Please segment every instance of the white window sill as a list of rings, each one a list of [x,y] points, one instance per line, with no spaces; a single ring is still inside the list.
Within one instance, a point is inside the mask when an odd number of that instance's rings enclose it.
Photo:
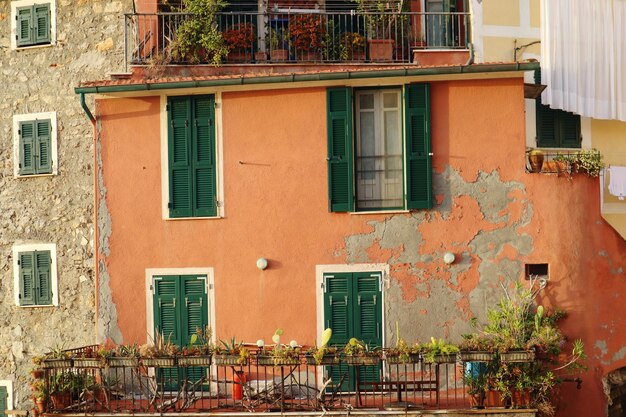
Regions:
[[[26,309],[35,308],[46,308],[57,307],[57,305],[51,304],[47,305],[18,305],[17,307]]]
[[[35,49],[42,48],[51,47],[55,45],[55,43],[51,43],[47,44],[34,45],[24,46],[18,46],[14,48],[13,49],[13,50],[18,51],[22,51]]]
[[[191,217],[171,218],[166,218],[163,220],[170,221],[191,220],[216,220],[224,218],[221,216],[212,216],[210,217]]]
[[[373,214],[377,215],[384,214],[397,214],[408,213],[411,211],[409,210],[378,210],[376,211],[367,211],[349,212],[349,214],[354,215],[364,215]]]
[[[53,177],[57,175],[56,173],[49,173],[47,174],[42,174],[22,175],[17,175],[13,177],[16,179],[25,179],[37,177]]]

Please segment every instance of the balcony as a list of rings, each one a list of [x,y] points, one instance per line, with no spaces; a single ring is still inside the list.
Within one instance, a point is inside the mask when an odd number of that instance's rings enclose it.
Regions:
[[[272,64],[362,64],[369,63],[402,64],[415,63],[417,54],[426,51],[462,53],[459,58],[465,62],[470,38],[470,13],[398,12],[381,13],[331,12],[312,10],[308,12],[269,12],[265,13],[243,12],[221,13],[216,15],[214,24],[222,35],[229,52],[222,64]],[[180,57],[174,52],[182,26],[192,17],[188,13],[161,13],[148,14],[125,14],[125,51],[126,65],[182,65],[210,63],[212,58],[199,53]]]
[[[342,356],[333,359],[328,366],[316,365],[312,357],[300,354],[297,358],[279,359],[265,358],[252,347],[250,357],[237,363],[238,357],[214,357],[182,356],[156,359],[83,357],[86,352],[95,353],[99,346],[90,346],[73,350],[68,358],[42,361],[43,375],[37,375],[33,388],[46,393],[51,400],[44,404],[42,413],[52,412],[61,414],[92,413],[103,415],[146,413],[161,414],[200,412],[218,413],[227,412],[295,412],[306,414],[335,411],[366,410],[372,415],[379,410],[394,411],[404,414],[407,410],[434,410],[438,413],[459,416],[470,415],[470,397],[462,375],[466,363],[456,361],[456,356],[446,357],[434,363],[427,363],[421,355],[412,355],[408,363],[398,363],[390,359],[365,366],[347,362],[347,358]],[[497,403],[498,410],[490,410],[490,415],[535,416],[534,410],[528,409],[528,405],[518,404],[519,410],[504,409],[505,403]]]

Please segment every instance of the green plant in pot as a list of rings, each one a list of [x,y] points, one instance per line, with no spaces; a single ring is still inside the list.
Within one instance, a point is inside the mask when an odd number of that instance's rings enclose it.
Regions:
[[[355,338],[351,338],[347,344],[344,347],[343,351],[345,355],[346,361],[349,365],[375,365],[379,363],[382,355],[382,350],[377,347],[371,347],[363,341],[359,340]]]
[[[447,343],[444,339],[437,339],[431,336],[431,341],[423,345],[423,355],[425,362],[433,363],[456,362],[456,355],[459,351],[458,347],[452,344]]]
[[[469,364],[463,375],[463,380],[466,387],[468,395],[470,396],[472,408],[479,408],[481,409],[485,407],[485,401],[487,389],[487,379],[486,366],[481,363],[477,363],[473,364]]]
[[[33,398],[36,406],[39,413],[45,412],[49,396],[48,389],[44,380],[38,379],[32,384],[33,394]]]
[[[213,348],[215,363],[224,366],[247,365],[250,354],[249,350],[244,346],[242,341],[237,341],[235,337],[233,337],[229,340],[220,340]]]
[[[270,347],[262,346],[257,357],[257,364],[264,366],[271,366],[294,365],[299,363],[300,348],[297,342],[293,340],[288,344],[282,344],[280,339],[283,334],[283,330],[279,328],[275,332],[272,338],[274,345]]]
[[[182,0],[185,12],[189,14],[186,20],[179,25],[176,31],[176,38],[171,47],[172,58],[178,62],[196,63],[209,62],[216,66],[220,65],[229,52],[228,48],[220,30],[216,18],[216,14],[229,4],[223,0]]]
[[[576,153],[574,162],[576,166],[577,171],[585,173],[591,177],[598,177],[600,173],[605,166],[602,155],[597,149],[593,148],[584,150],[586,149],[581,150]]]
[[[321,342],[320,347],[312,347],[305,352],[305,356],[308,364],[323,365],[330,365],[338,363],[337,348],[327,346],[332,336],[332,328],[327,328],[322,333],[320,342]]]
[[[364,20],[364,24],[369,45],[369,58],[373,61],[392,61],[395,41],[404,44],[403,38],[406,34],[408,28],[407,15],[399,13],[406,5],[404,1],[400,2],[400,8],[392,7],[399,3],[383,0],[351,0],[357,4],[357,12]]]

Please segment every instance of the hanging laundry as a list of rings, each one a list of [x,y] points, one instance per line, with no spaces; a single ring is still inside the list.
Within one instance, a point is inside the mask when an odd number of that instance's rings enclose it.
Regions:
[[[626,167],[622,166],[611,166],[609,169],[610,176],[610,180],[608,188],[610,194],[617,197],[622,201],[626,196]]]

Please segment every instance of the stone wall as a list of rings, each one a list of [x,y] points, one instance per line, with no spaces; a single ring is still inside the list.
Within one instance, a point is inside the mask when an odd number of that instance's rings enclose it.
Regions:
[[[104,79],[108,73],[123,71],[123,33],[124,13],[132,11],[132,0],[56,0],[56,29],[57,41],[55,45],[12,50],[10,44],[11,18],[10,1],[2,0],[0,4],[0,115],[0,225],[0,380],[13,381],[14,407],[29,408],[28,372],[31,367],[31,358],[57,346],[73,347],[93,343],[95,314],[93,195],[93,129],[81,106],[74,89],[81,80]],[[59,307],[17,308],[14,299],[12,245],[21,243],[56,243],[57,249]],[[58,175],[18,179],[14,179],[13,140],[13,115],[56,111],[58,126]],[[88,105],[93,108],[93,98],[89,98]]]

